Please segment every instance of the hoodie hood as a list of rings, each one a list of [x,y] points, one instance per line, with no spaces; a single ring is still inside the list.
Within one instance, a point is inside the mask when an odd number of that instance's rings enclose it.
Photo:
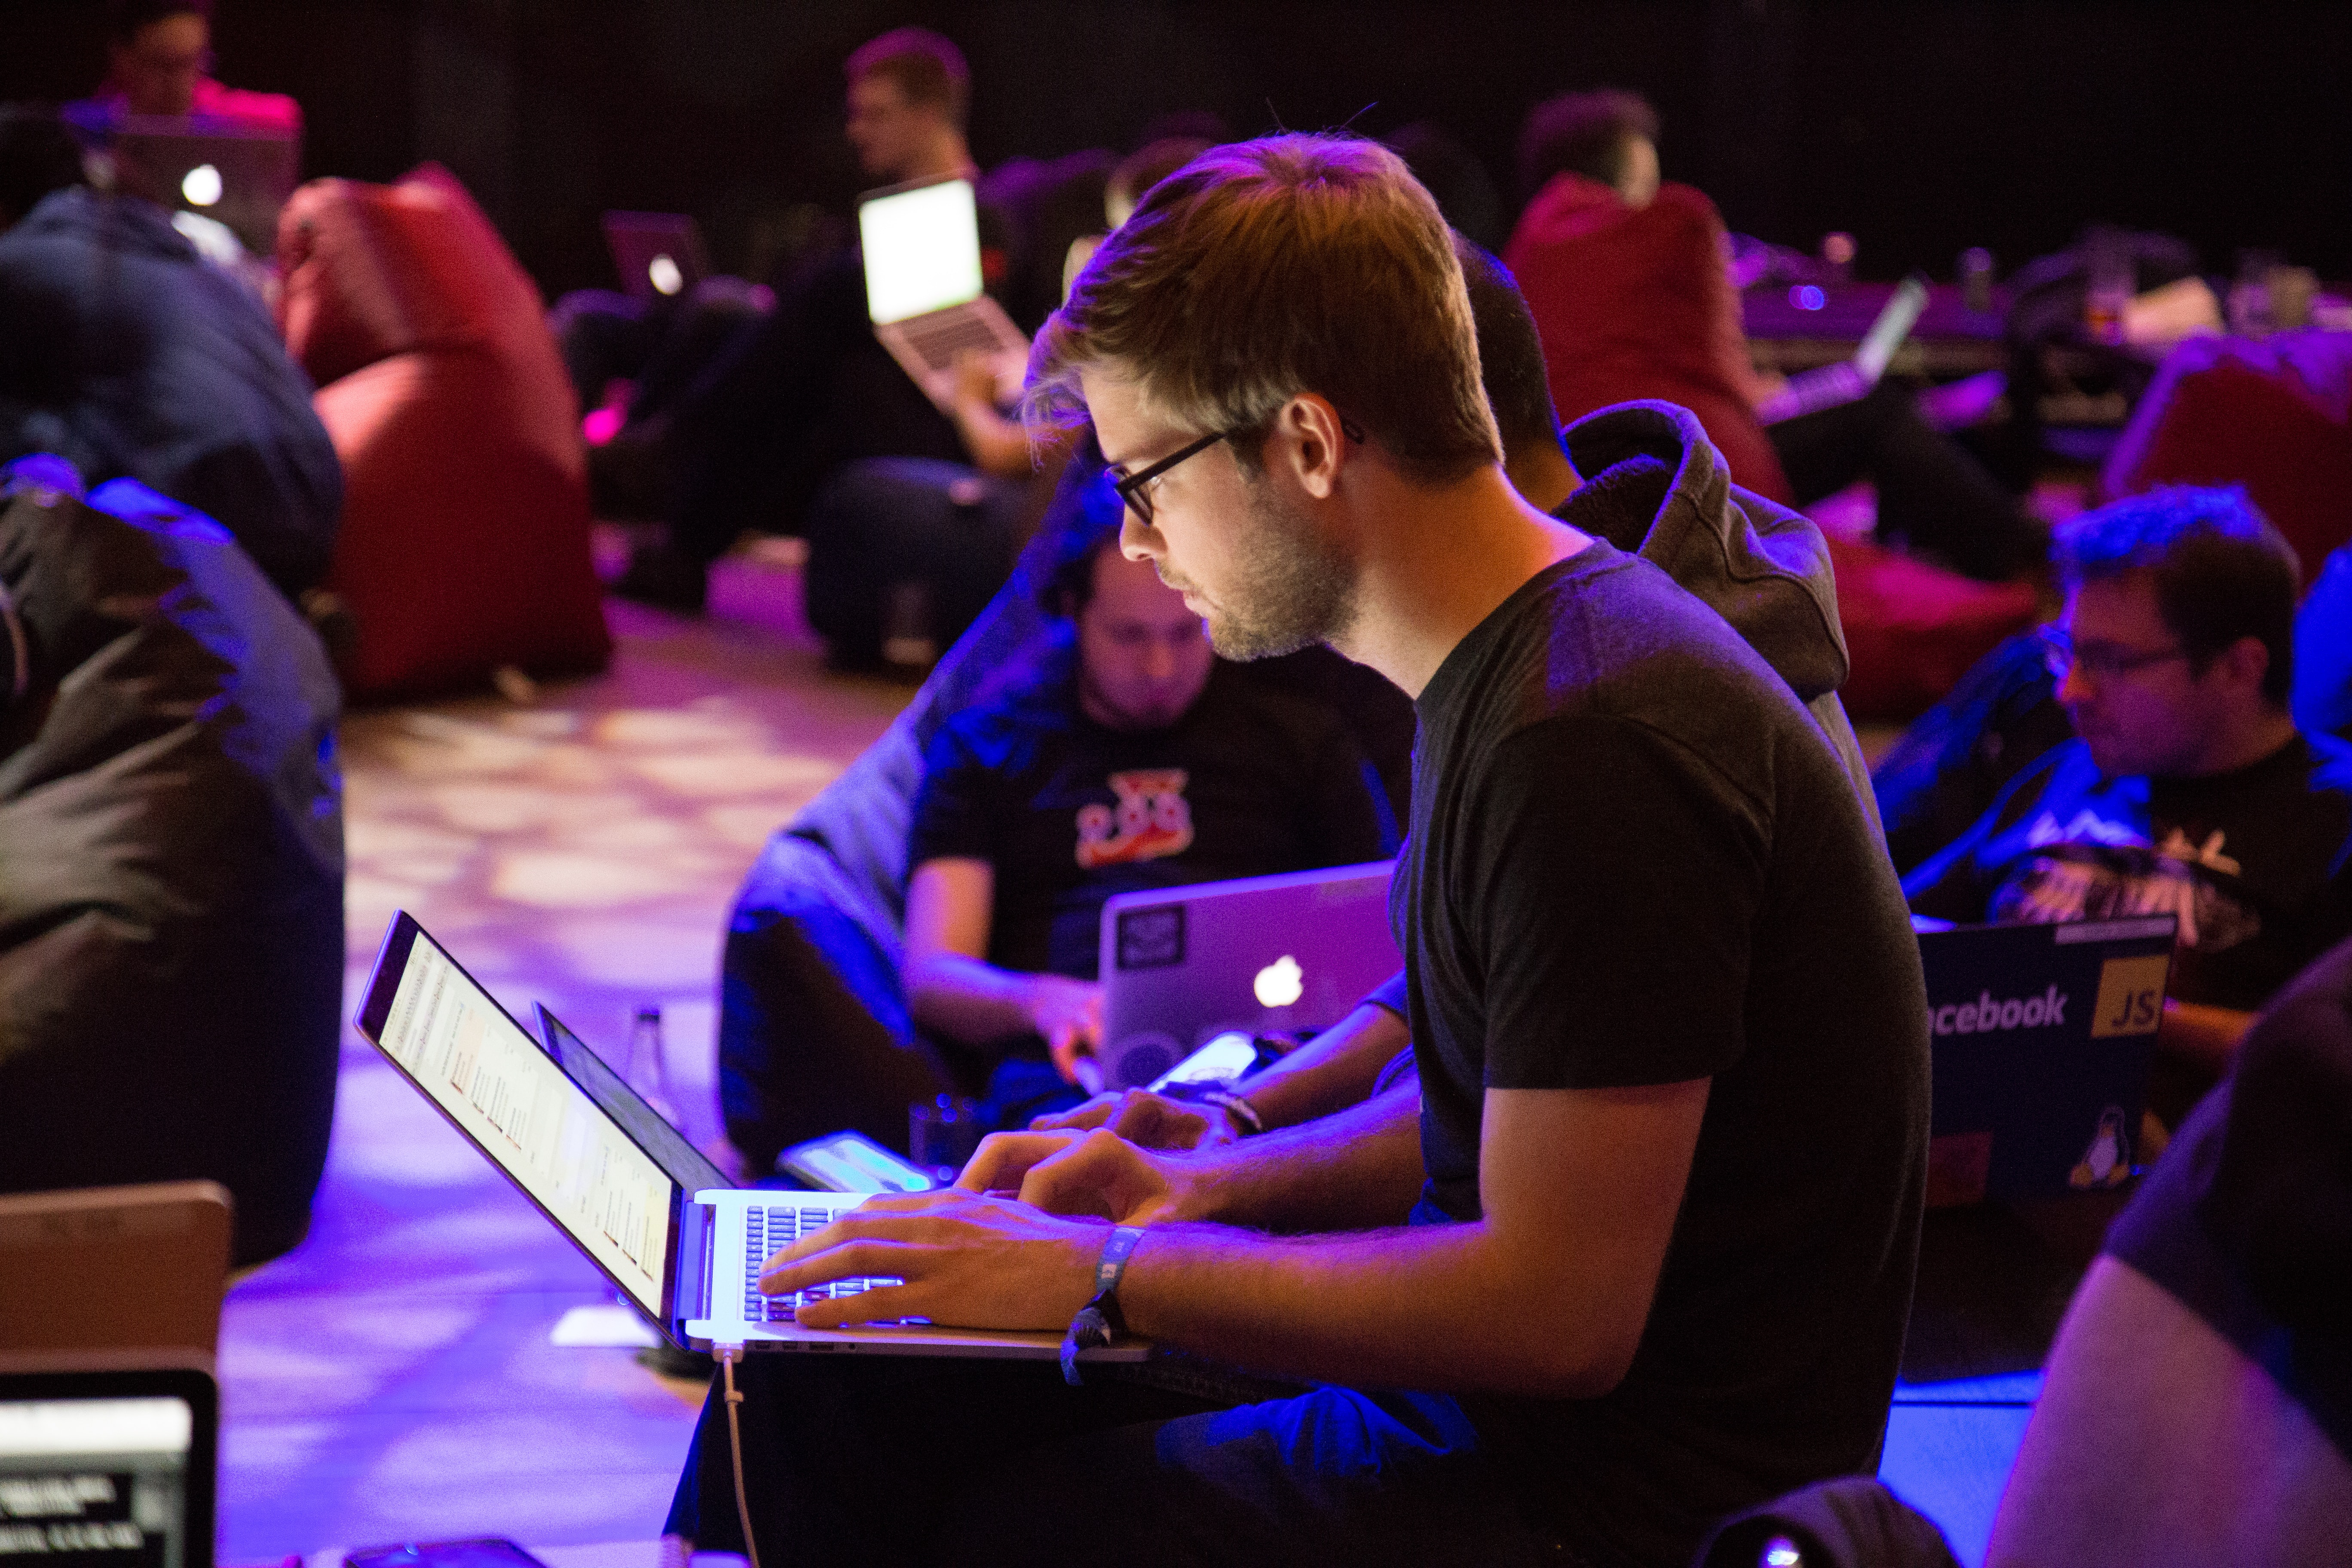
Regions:
[[[1731,485],[1726,465],[1694,415],[1670,403],[1635,402],[1600,410],[1569,426],[1562,435],[1571,466],[1586,480],[1562,511],[1568,520],[1664,568],[1678,584],[1717,609],[1806,702],[1840,688],[1848,674],[1848,657],[1838,616],[1835,581],[1826,544],[1815,524],[1782,506]]]
[[[1844,763],[1874,827],[1878,823],[1874,795],[1857,740],[1836,693],[1850,670],[1826,541],[1813,523],[1790,510],[1731,484],[1727,466],[1694,414],[1671,403],[1641,401],[1600,409],[1568,426],[1561,436],[1570,464],[1584,481],[1558,511],[1561,520],[1654,563],[1738,630],[1808,707]]]
[[[8,231],[10,239],[31,243],[64,237],[97,247],[179,262],[193,262],[200,258],[192,243],[173,226],[170,213],[159,205],[134,196],[107,195],[79,184],[52,192],[37,204],[19,225]]]

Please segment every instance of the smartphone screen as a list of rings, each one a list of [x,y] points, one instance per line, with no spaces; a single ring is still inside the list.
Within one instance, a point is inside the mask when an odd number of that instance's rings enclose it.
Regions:
[[[779,1158],[779,1167],[827,1191],[868,1193],[908,1193],[931,1190],[935,1184],[929,1174],[857,1132],[846,1131],[791,1148]]]
[[[1258,1047],[1252,1037],[1236,1030],[1219,1034],[1149,1085],[1150,1091],[1160,1091],[1173,1085],[1204,1082],[1233,1082],[1258,1065]]]

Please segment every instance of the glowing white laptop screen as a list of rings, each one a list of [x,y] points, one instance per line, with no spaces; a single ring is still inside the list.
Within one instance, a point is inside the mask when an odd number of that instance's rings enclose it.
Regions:
[[[982,294],[983,284],[975,196],[970,182],[950,180],[868,199],[859,208],[860,233],[870,317],[877,324],[891,323],[972,300]]]
[[[420,932],[410,952],[382,1033],[381,1046],[454,1121],[657,1320],[663,1315],[663,1273],[676,1190],[670,1180],[520,1026]]]
[[[0,1401],[0,1560],[50,1563],[152,1565],[156,1568],[187,1568],[193,1544],[187,1505],[195,1416],[186,1401],[173,1396]]]

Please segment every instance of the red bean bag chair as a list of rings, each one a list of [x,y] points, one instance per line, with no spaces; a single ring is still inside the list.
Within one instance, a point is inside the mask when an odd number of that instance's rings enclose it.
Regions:
[[[2004,639],[2032,623],[2038,607],[2034,589],[2026,583],[1989,584],[1972,580],[1878,545],[1833,538],[1828,540],[1851,669],[1839,693],[1854,722],[1901,722],[1916,716],[1949,692],[1978,661]]]
[[[2255,503],[2298,551],[2307,587],[2327,556],[2352,536],[2352,333],[2305,330],[2259,341],[2213,337],[2188,339],[2171,353],[2133,416],[2102,475],[2108,499],[2135,494],[2166,483],[2242,484]]]
[[[1723,224],[1707,196],[1689,186],[1666,183],[1648,206],[1633,208],[1608,184],[1567,172],[1549,182],[1522,214],[1503,257],[1530,307],[1543,348],[1550,389],[1559,419],[1569,424],[1602,406],[1641,399],[1663,400],[1692,410],[1726,461],[1734,483],[1785,505],[1794,505],[1788,480],[1747,395],[1751,374],[1738,300],[1725,266]]]
[[[472,685],[504,665],[544,676],[601,669],[611,649],[590,554],[585,461],[577,403],[547,327],[541,296],[460,184],[429,163],[388,187],[328,178],[301,187],[281,215],[278,255],[285,283],[278,311],[289,351],[320,387],[315,405],[344,466],[347,500],[329,581],[357,621],[357,644],[341,664],[352,697],[384,697]]]

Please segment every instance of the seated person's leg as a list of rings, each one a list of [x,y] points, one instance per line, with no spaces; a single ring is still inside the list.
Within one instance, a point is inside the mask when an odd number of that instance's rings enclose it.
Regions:
[[[1968,576],[2000,581],[2035,568],[2047,553],[2046,530],[2022,511],[2016,501],[1965,448],[1925,422],[1906,388],[1884,381],[1864,403],[1879,410],[1870,466],[1878,494],[1879,532],[1900,536],[1912,547],[1934,552]]]
[[[670,523],[673,546],[688,557],[704,563],[718,558],[743,528],[756,521],[760,500],[782,454],[796,447],[826,408],[841,358],[872,331],[864,310],[862,277],[854,251],[823,265],[748,330],[733,337],[727,353],[677,397],[671,418],[681,476],[681,496]]]
[[[645,360],[630,410],[632,421],[659,416],[671,407],[713,366],[723,360],[740,337],[762,320],[766,312],[750,284],[724,275],[703,279],[681,302]]]
[[[2011,497],[1964,449],[1922,420],[1907,388],[1884,381],[1864,398],[1766,427],[1801,505],[1806,505],[1866,477],[1877,488],[1879,532],[1937,554],[1966,574],[1992,580],[2011,576],[2038,562],[2043,546],[2041,531],[2021,512]]]
[[[736,1367],[746,1496],[763,1568],[800,1563],[923,1561],[950,1525],[949,1499],[983,1468],[1052,1439],[1192,1414],[1210,1407],[1199,1399],[1100,1378],[1071,1389],[1051,1363],[774,1352],[751,1356]],[[743,1551],[722,1382],[714,1379],[664,1529],[706,1551]],[[1005,1481],[1042,1510],[1055,1507],[1062,1489],[1036,1485]]]
[[[642,372],[658,337],[660,329],[649,307],[615,291],[584,289],[564,295],[549,311],[549,325],[583,412],[602,405],[608,382],[634,378]]]
[[[1270,1402],[1234,1405],[1100,1374],[1071,1389],[1046,1363],[978,1363],[938,1358],[844,1358],[773,1353],[742,1365],[744,1476],[763,1565],[873,1560],[984,1563],[1289,1563],[1307,1560],[1493,1563],[1536,1558],[1538,1544],[1455,1402],[1439,1395],[1369,1394],[1327,1386]],[[666,1530],[706,1550],[740,1550],[722,1394],[714,1387]]]

